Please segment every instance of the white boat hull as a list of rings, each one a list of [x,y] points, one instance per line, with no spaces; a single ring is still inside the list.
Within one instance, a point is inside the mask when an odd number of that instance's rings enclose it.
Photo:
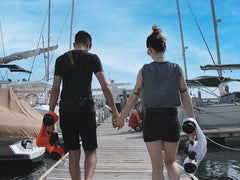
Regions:
[[[36,162],[40,161],[44,158],[45,152],[46,151],[45,147],[38,147],[35,140],[24,140],[24,143],[21,142],[23,141],[19,141],[15,143],[11,144],[7,144],[7,142],[2,143],[0,150],[0,161],[27,161]],[[25,146],[22,144],[26,143]]]
[[[195,116],[201,128],[205,129],[214,128],[226,127],[235,126],[240,126],[240,105],[235,104],[222,104],[218,105],[215,105],[203,107],[195,107],[194,110]],[[181,123],[183,119],[187,117],[185,110],[181,107],[179,107],[179,116],[178,116]]]

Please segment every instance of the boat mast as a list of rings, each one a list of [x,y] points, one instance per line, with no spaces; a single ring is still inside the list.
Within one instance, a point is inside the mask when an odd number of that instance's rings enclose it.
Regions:
[[[49,0],[49,4],[48,19],[48,49],[50,46],[50,14],[51,10],[50,12],[51,6],[51,0]],[[48,53],[47,58],[48,56],[47,60],[46,73],[46,81],[49,81],[49,50]]]
[[[188,79],[187,72],[186,60],[185,55],[185,49],[188,48],[184,46],[183,34],[182,29],[181,19],[180,12],[179,4],[178,0],[176,0],[178,15],[179,24],[181,37],[182,49],[182,54],[184,63],[185,77],[186,81]]]
[[[72,42],[72,30],[73,18],[74,4],[74,0],[72,0],[72,7],[71,20],[70,33],[70,41],[69,50],[71,50]]]
[[[218,65],[222,65],[221,64],[220,50],[219,47],[218,35],[217,28],[217,23],[215,13],[214,4],[213,0],[211,0],[211,6],[212,12],[213,22],[215,35],[216,47],[217,53]],[[219,69],[218,72],[219,76],[222,77],[222,70]]]

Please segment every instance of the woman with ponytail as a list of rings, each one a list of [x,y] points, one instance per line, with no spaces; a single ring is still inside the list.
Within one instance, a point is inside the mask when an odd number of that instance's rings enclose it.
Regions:
[[[143,138],[149,153],[152,165],[152,180],[164,179],[163,173],[164,163],[167,170],[168,176],[170,180],[176,180],[180,179],[180,171],[176,162],[176,157],[178,149],[180,136],[180,125],[178,119],[178,112],[177,107],[181,105],[181,101],[189,117],[195,118],[194,117],[193,109],[190,97],[187,91],[187,87],[182,70],[179,65],[165,60],[164,55],[166,48],[166,39],[162,34],[162,30],[155,25],[151,27],[153,31],[147,38],[146,44],[147,48],[147,53],[153,60],[153,62],[146,64],[139,70],[136,84],[132,93],[128,100],[124,109],[119,118],[115,120],[116,125],[119,129],[123,127],[125,119],[130,111],[137,101],[140,95],[143,95],[144,102],[143,103]]]

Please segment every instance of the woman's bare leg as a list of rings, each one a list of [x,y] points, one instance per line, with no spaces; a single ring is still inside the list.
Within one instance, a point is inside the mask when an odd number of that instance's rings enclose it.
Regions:
[[[179,180],[180,178],[180,171],[178,166],[176,162],[176,158],[178,150],[179,142],[169,142],[163,141],[164,159],[165,164],[168,174],[169,180]]]
[[[146,142],[146,144],[150,157],[152,165],[152,180],[164,180],[163,171],[164,166],[163,161],[162,145],[162,141],[161,140],[157,140],[157,141],[150,142]]]

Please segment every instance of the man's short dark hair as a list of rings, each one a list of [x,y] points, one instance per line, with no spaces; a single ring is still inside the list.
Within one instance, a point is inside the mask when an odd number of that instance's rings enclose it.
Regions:
[[[79,31],[75,36],[75,43],[78,44],[88,44],[88,43],[90,44],[89,49],[91,48],[92,44],[92,39],[90,35],[90,34],[85,31]]]

